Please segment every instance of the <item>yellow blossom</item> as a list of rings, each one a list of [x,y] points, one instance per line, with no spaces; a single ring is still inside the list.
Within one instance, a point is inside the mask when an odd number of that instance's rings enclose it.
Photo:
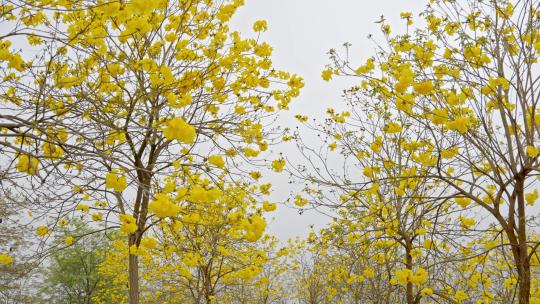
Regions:
[[[36,158],[23,154],[18,157],[18,162],[16,165],[16,167],[19,172],[23,172],[28,174],[29,175],[34,175],[37,173],[39,164],[39,160]]]
[[[272,165],[271,163],[272,169],[276,172],[281,172],[284,168],[286,164],[286,163],[285,159],[279,159],[272,161]]]
[[[212,155],[208,157],[208,162],[213,165],[219,168],[223,168],[225,166],[225,162],[222,156],[220,155]]]
[[[455,146],[450,149],[442,150],[441,153],[441,157],[445,159],[450,159],[454,157],[458,154],[459,150],[457,146]]]
[[[334,74],[333,70],[329,69],[325,69],[327,70],[323,70],[321,75],[322,79],[326,81],[330,81],[332,79],[332,75]]]
[[[263,32],[268,30],[268,26],[267,21],[263,20],[257,20],[259,21],[255,21],[253,25],[253,30],[256,32]]]
[[[95,212],[97,213],[93,213],[92,216],[92,220],[95,221],[101,221],[103,218],[103,214],[100,212]]]
[[[0,254],[0,265],[5,264],[3,265],[12,264],[13,262],[13,257],[7,254]]]
[[[538,189],[536,189],[531,193],[526,193],[525,195],[525,199],[528,205],[533,206],[534,206],[535,203],[539,196]]]
[[[468,117],[460,116],[462,117],[457,117],[453,120],[446,122],[446,127],[451,130],[457,131],[460,133],[466,133],[469,129],[471,123],[471,119]]]
[[[263,210],[268,212],[275,211],[277,207],[275,203],[271,203],[267,201],[264,201],[263,204]]]
[[[132,215],[126,214],[121,214],[120,213],[119,218],[122,224],[120,228],[120,231],[125,233],[127,234],[131,234],[137,231],[138,227],[135,219]]]
[[[370,144],[370,148],[376,153],[380,152],[380,151],[382,147],[382,138],[381,136],[377,136],[374,142]]]
[[[296,206],[301,207],[305,206],[308,202],[308,200],[299,195],[296,195],[294,202],[294,203]]]
[[[196,131],[194,127],[186,122],[185,120],[179,117],[175,117],[167,122],[167,125],[163,132],[164,136],[169,140],[177,140],[184,143],[194,143],[196,136]]]
[[[126,177],[122,175],[118,175],[116,172],[112,171],[108,173],[107,173],[105,177],[105,183],[106,189],[112,189],[116,192],[122,192],[127,186],[127,182]]]
[[[459,219],[461,226],[466,229],[469,229],[476,224],[476,220],[471,218],[468,218],[460,216]]]
[[[412,275],[412,271],[409,269],[401,269],[395,271],[395,278],[397,282],[396,283],[401,285],[405,285],[409,282],[410,282]]]
[[[154,199],[149,203],[148,208],[150,212],[154,213],[157,217],[162,218],[169,217],[173,217],[177,216],[180,212],[180,207],[172,202],[168,196],[168,195],[161,193],[157,193],[154,197]]]
[[[416,93],[424,95],[427,95],[431,93],[434,87],[432,81],[428,80],[429,81],[425,81],[413,84],[413,87]]]
[[[471,201],[471,199],[467,197],[459,197],[455,199],[455,202],[462,208],[466,208],[470,205]]]
[[[454,298],[458,303],[462,303],[465,300],[469,298],[469,297],[464,291],[460,290],[456,291]]]
[[[44,237],[47,233],[48,235],[49,231],[48,227],[44,226],[41,226],[36,229],[36,234],[41,237]]]
[[[540,151],[534,146],[527,146],[526,149],[527,155],[532,158],[533,158],[537,157],[540,153]]]
[[[88,212],[90,207],[88,205],[82,204],[78,204],[75,209],[78,210],[82,211],[83,212]]]
[[[74,238],[71,236],[67,236],[64,240],[64,244],[65,244],[69,246],[73,244],[74,242]]]
[[[383,127],[383,130],[387,133],[394,134],[392,133],[397,133],[401,132],[403,128],[399,123],[391,122],[387,124]]]

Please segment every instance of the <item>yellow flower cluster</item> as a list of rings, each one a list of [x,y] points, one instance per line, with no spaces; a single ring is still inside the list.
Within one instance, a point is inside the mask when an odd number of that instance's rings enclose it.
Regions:
[[[208,162],[213,165],[219,168],[224,168],[225,164],[225,162],[222,156],[220,155],[212,155],[208,157]]]
[[[420,286],[426,283],[428,279],[428,273],[422,268],[420,268],[415,272],[409,269],[399,269],[395,271],[395,278],[391,280],[395,284],[406,285],[407,283],[411,283]]]
[[[215,201],[221,197],[222,193],[218,188],[205,189],[204,187],[196,185],[192,187],[189,191],[188,200],[189,200],[196,203],[210,203]]]
[[[166,122],[166,127],[163,131],[163,135],[169,140],[177,140],[183,143],[187,143],[189,144],[194,142],[196,137],[196,132],[194,127],[186,122],[185,120],[179,117],[176,117]]]
[[[20,53],[16,54],[10,51],[11,41],[5,40],[0,39],[0,62],[4,61],[8,63],[8,68],[10,68],[14,69],[19,72],[21,72],[25,70],[25,63],[22,58]]]
[[[26,155],[20,155],[18,158],[18,162],[16,165],[16,167],[19,172],[23,172],[28,174],[29,175],[33,175],[37,174],[39,164],[39,160],[36,158]]]
[[[74,242],[74,237],[72,236],[67,236],[64,240],[64,244],[68,246],[72,245]]]
[[[43,237],[49,233],[49,230],[47,226],[41,226],[36,229],[36,234],[41,237]]]
[[[120,231],[125,233],[127,234],[131,234],[137,231],[138,227],[136,221],[136,220],[132,215],[126,214],[121,214],[120,213],[119,218],[122,224],[120,228]]]
[[[112,189],[116,192],[123,192],[127,186],[127,180],[125,176],[123,175],[119,175],[116,171],[112,171],[108,173],[107,173],[105,177],[105,183],[106,189]]]
[[[168,196],[168,195],[161,193],[157,193],[154,197],[154,199],[149,203],[148,207],[150,212],[154,213],[157,217],[162,218],[169,217],[173,217],[177,216],[180,212],[180,207],[172,202]]]
[[[250,217],[242,221],[241,226],[245,232],[243,236],[246,241],[253,242],[258,241],[261,237],[266,227],[266,222],[263,217],[262,218],[259,214],[255,214]]]
[[[4,265],[8,264],[12,264],[14,260],[13,261],[13,257],[7,254],[0,254],[0,265],[4,264]]]
[[[285,167],[286,163],[285,159],[279,159],[272,161],[271,167],[275,172],[279,172],[283,171],[284,167]]]

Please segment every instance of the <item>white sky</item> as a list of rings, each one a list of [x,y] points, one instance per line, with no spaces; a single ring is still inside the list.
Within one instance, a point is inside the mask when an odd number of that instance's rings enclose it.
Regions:
[[[341,92],[351,84],[350,80],[326,82],[321,79],[321,72],[329,61],[327,53],[332,47],[339,51],[345,42],[352,43],[351,62],[360,65],[369,57],[374,54],[374,46],[366,37],[371,33],[380,42],[379,25],[375,23],[383,14],[392,27],[393,31],[404,30],[404,21],[399,18],[400,12],[409,11],[416,16],[424,7],[427,2],[422,0],[380,0],[376,1],[356,0],[246,0],[245,6],[240,8],[234,18],[231,27],[247,35],[252,33],[252,25],[254,21],[263,19],[268,21],[269,29],[261,38],[272,45],[274,50],[272,59],[276,68],[299,74],[304,78],[306,84],[299,98],[293,101],[290,112],[284,114],[282,120],[291,126],[297,125],[294,115],[299,113],[317,118],[325,116],[325,110],[329,107],[338,107],[341,102]],[[310,232],[309,225],[315,223],[315,229],[322,228],[329,218],[312,211],[299,215],[297,211],[280,205],[267,231],[283,240],[297,236],[304,237]],[[275,201],[283,201],[292,190],[283,176],[279,178],[271,178],[274,193],[271,198]],[[290,147],[277,147],[278,151],[292,152]],[[313,143],[315,147],[321,143]]]

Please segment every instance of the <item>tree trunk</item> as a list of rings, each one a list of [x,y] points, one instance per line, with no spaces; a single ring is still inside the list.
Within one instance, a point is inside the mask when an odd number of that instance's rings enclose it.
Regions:
[[[518,272],[518,284],[519,292],[518,290],[519,304],[530,304],[530,287],[531,283],[530,272],[530,262],[528,254],[526,217],[524,192],[525,188],[524,186],[525,182],[525,178],[517,178],[516,183],[516,188],[518,212],[518,256],[516,260],[516,264]]]
[[[519,304],[529,304],[530,302],[530,289],[531,285],[530,280],[530,265],[528,259],[527,260],[522,262],[522,265],[520,265],[520,271],[518,274],[519,301]]]
[[[129,274],[128,278],[129,292],[129,304],[139,304],[139,275],[138,256],[129,254]],[[131,235],[129,239],[129,245],[130,247],[135,244],[135,236]]]
[[[407,238],[406,243],[406,268],[413,272],[413,262],[411,253],[412,249],[412,245],[410,243]],[[406,289],[406,296],[407,304],[414,304],[413,285],[411,282],[407,282]]]

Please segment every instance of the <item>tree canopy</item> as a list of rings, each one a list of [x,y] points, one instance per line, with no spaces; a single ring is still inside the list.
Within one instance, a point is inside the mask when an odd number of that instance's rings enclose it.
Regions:
[[[229,24],[244,0],[82,0],[0,1],[0,190],[0,220],[10,223],[0,231],[0,294],[6,301],[72,303],[269,303],[501,303],[540,304],[540,281],[538,196],[540,159],[540,74],[540,1],[528,0],[430,0],[421,13],[403,12],[398,29],[380,18],[381,41],[369,36],[375,49],[371,58],[354,58],[347,43],[342,50],[332,49],[321,77],[332,84],[337,77],[348,79],[354,84],[343,91],[343,103],[326,108],[326,118],[309,119],[304,113],[285,115],[305,85],[302,77],[272,64],[273,47],[262,39],[269,26],[265,20],[255,20],[248,34],[233,30]],[[331,223],[303,239],[282,241],[266,232],[270,215],[280,205],[303,212],[312,209],[328,215]],[[268,176],[289,181],[290,189],[273,189]],[[287,202],[275,202],[271,191],[292,193]],[[294,142],[296,147],[278,155],[274,150],[287,142]],[[295,123],[281,124],[282,119],[295,116]],[[25,278],[33,285],[23,293]]]

